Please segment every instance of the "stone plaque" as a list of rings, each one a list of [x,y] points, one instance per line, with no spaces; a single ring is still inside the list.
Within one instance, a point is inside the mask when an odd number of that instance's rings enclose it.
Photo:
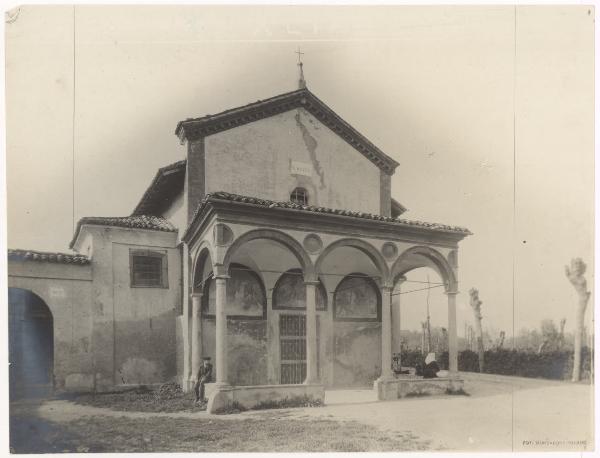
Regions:
[[[312,176],[312,171],[313,169],[311,164],[297,161],[292,161],[290,165],[290,173],[292,174],[308,176]]]

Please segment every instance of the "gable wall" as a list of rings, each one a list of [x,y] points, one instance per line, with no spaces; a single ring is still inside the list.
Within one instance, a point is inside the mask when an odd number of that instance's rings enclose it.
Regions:
[[[287,201],[292,190],[298,186],[308,189],[311,205],[353,210],[379,214],[381,209],[380,188],[380,169],[304,109],[299,108],[203,138],[203,155],[205,159],[205,192],[223,191],[273,200]],[[293,161],[307,169],[302,174],[292,170]],[[193,167],[200,167],[200,159],[188,158]]]

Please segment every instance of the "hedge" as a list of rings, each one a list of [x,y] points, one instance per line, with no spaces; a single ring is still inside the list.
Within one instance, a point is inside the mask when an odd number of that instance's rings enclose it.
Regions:
[[[520,350],[497,349],[484,351],[484,373],[561,380],[571,379],[573,367],[573,351],[558,351],[539,353],[529,352]],[[458,358],[458,371],[479,372],[478,353],[468,350],[459,352]],[[582,364],[581,379],[590,379],[593,354],[588,347],[583,347],[582,352]],[[417,350],[411,350],[401,353],[402,366],[414,367],[416,363],[423,362],[424,356]],[[448,369],[448,351],[439,355],[438,362],[443,369]]]

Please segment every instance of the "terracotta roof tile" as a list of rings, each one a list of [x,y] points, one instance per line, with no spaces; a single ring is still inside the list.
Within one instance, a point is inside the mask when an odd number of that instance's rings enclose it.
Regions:
[[[8,249],[8,260],[25,261],[48,262],[52,263],[73,264],[84,265],[89,264],[90,260],[87,256],[79,254],[72,254],[36,251],[32,250],[12,249]]]
[[[473,235],[467,228],[436,223],[390,217],[363,212],[341,209],[333,209],[324,207],[308,206],[298,204],[290,202],[281,202],[222,192],[213,192],[205,196],[196,210],[192,219],[192,224],[205,207],[209,201],[216,199],[250,204],[270,208],[283,208],[318,213],[333,214],[355,218],[360,218],[364,219],[394,223],[401,226],[419,227],[432,230],[457,233],[468,235]],[[183,237],[187,236],[187,230]]]
[[[175,232],[178,230],[169,221],[161,217],[145,215],[140,215],[136,216],[116,217],[85,217],[80,219],[78,223],[72,240],[69,246],[72,248],[79,234],[80,230],[83,225],[95,225],[117,227],[152,230],[170,232]]]

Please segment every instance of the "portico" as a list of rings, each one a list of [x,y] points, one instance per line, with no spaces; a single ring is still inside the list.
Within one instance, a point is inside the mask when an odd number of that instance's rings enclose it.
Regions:
[[[470,233],[464,228],[411,221],[371,214],[298,205],[217,192],[206,195],[194,214],[193,220],[182,239],[188,250],[189,301],[184,301],[184,329],[190,330],[184,345],[188,346],[184,363],[184,385],[190,389],[203,356],[215,357],[216,389],[211,396],[219,392],[264,391],[264,386],[285,385],[286,393],[297,384],[297,393],[305,393],[304,385],[314,394],[314,386],[362,386],[375,382],[375,387],[395,379],[392,370],[392,352],[401,320],[398,308],[392,310],[392,296],[408,271],[421,267],[431,267],[441,276],[448,298],[449,372],[451,377],[457,373],[457,348],[456,344],[457,242]]]

